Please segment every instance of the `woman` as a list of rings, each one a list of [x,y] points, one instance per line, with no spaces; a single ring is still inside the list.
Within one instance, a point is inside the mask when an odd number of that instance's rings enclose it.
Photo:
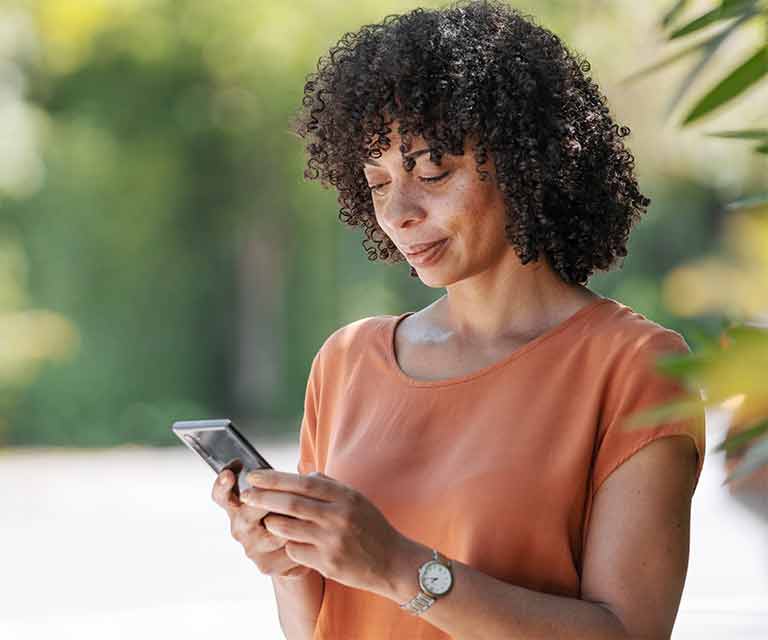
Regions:
[[[338,189],[342,221],[363,228],[369,258],[408,263],[424,285],[445,288],[447,294],[420,311],[361,319],[335,331],[312,361],[301,428],[299,475],[274,471],[251,475],[241,503],[230,491],[233,475],[224,471],[212,497],[230,513],[233,534],[262,572],[272,576],[283,630],[289,639],[666,638],[671,634],[687,570],[690,503],[705,458],[703,415],[640,430],[624,428],[630,414],[679,397],[686,390],[654,368],[656,355],[690,351],[681,335],[584,286],[588,276],[625,255],[629,231],[650,201],[637,191],[632,158],[620,140],[629,130],[615,126],[597,86],[584,74],[590,66],[569,53],[555,35],[502,3],[470,2],[435,11],[416,10],[346,35],[308,81],[296,132],[308,139],[309,169],[305,175]]]

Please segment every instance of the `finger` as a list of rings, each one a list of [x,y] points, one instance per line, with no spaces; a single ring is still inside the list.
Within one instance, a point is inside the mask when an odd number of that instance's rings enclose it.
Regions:
[[[264,553],[274,552],[283,549],[287,541],[286,539],[279,536],[268,531],[264,530],[264,531],[253,537],[251,544],[255,550]]]
[[[288,492],[257,489],[249,489],[244,503],[255,508],[260,508],[270,512],[319,523],[324,522],[335,512],[332,503],[322,501]]]
[[[248,492],[254,492],[253,488],[245,491],[243,496],[240,498],[242,502],[240,509],[242,515],[249,521],[264,527],[264,518],[271,513],[269,510],[261,507],[254,507],[246,502],[252,500],[249,496]],[[291,516],[285,516],[286,518],[295,519]]]
[[[320,527],[315,523],[310,521],[292,518],[271,513],[264,518],[264,526],[267,531],[285,540],[312,544],[317,545],[321,544],[325,536],[325,530]]]
[[[280,577],[289,578],[298,578],[303,577],[309,574],[313,569],[309,567],[302,565],[298,564],[290,569],[280,574],[279,573]]]
[[[283,551],[285,552],[286,556],[296,563],[319,571],[318,566],[318,549],[314,545],[302,543],[294,541],[287,541]]]
[[[293,473],[277,471],[272,469],[263,469],[249,472],[246,476],[246,480],[253,486],[262,489],[269,489],[293,493],[328,502],[334,501],[349,488],[329,477],[319,473],[315,473],[304,475]]]
[[[310,569],[290,559],[283,548],[272,553],[262,554],[258,556],[257,564],[262,572],[271,575],[299,574],[304,572],[303,570],[309,571]]]
[[[254,491],[252,488],[244,491],[240,498],[241,502],[240,508],[249,520],[256,521],[263,527],[263,520],[265,516],[272,512],[262,507],[252,506],[259,503],[256,502]]]
[[[258,520],[261,520],[269,511],[266,509],[256,506],[258,504],[256,500],[254,490],[252,489],[247,489],[241,493],[239,498],[242,508],[246,508],[249,515],[254,519],[259,512]]]
[[[254,549],[262,553],[267,552],[271,552],[281,548],[285,545],[286,540],[268,531],[256,521],[250,521],[245,518],[241,509],[230,521],[230,530],[231,536],[245,548]]]
[[[219,474],[212,491],[212,497],[215,503],[227,511],[231,515],[235,512],[240,505],[240,501],[234,494],[232,490],[235,478],[233,473],[228,470],[224,470]]]

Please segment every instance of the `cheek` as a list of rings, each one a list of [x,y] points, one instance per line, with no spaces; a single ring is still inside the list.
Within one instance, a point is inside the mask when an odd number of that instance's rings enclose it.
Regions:
[[[484,263],[492,259],[509,248],[505,235],[506,214],[504,208],[504,203],[492,195],[484,194],[479,194],[470,202],[466,202],[465,214],[461,218],[460,229],[457,233],[464,251]]]
[[[504,201],[496,188],[478,181],[467,181],[458,185],[445,203],[446,211],[450,212],[445,219],[447,229],[474,238],[482,238],[497,237],[500,233],[503,237],[505,220]]]

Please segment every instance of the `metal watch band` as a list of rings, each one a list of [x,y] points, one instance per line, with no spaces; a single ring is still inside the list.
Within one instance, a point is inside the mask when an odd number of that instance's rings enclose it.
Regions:
[[[420,591],[416,596],[406,603],[399,606],[409,612],[416,615],[420,615],[430,607],[436,600],[435,598],[431,597]]]
[[[401,608],[415,615],[420,615],[428,609],[436,602],[437,598],[431,596],[425,593],[420,587],[419,593],[413,598],[407,602],[400,605]],[[451,570],[451,560],[433,548],[433,560],[445,565]]]

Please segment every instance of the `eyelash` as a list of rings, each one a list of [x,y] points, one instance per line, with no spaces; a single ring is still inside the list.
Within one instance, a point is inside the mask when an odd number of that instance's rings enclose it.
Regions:
[[[434,183],[438,182],[442,180],[448,176],[450,172],[446,170],[446,172],[438,176],[430,177],[418,177],[423,182],[430,183]],[[369,185],[369,189],[372,193],[376,189],[382,186],[386,183],[370,186]]]

